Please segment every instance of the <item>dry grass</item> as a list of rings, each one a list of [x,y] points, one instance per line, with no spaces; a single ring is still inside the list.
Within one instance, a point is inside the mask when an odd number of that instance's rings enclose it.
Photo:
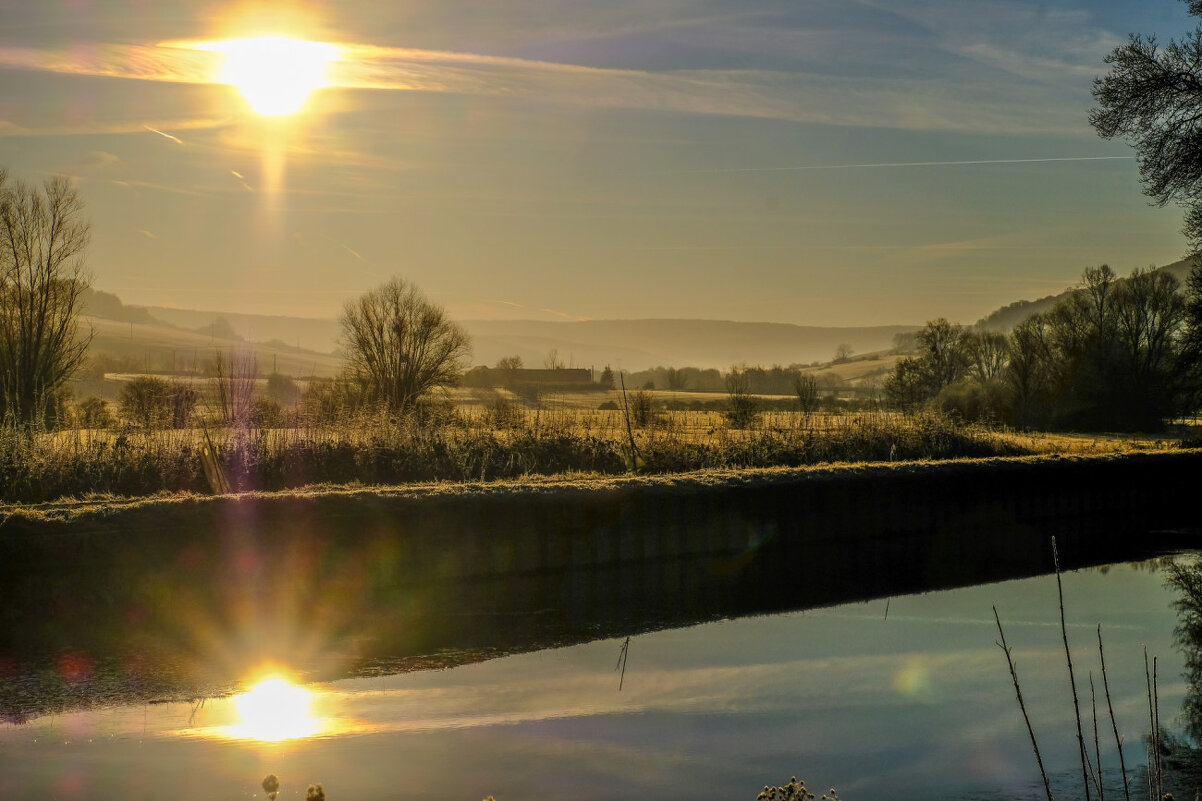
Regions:
[[[779,412],[762,413],[750,429],[731,428],[720,412],[659,411],[650,424],[628,432],[623,412],[577,408],[566,403],[533,409],[512,406],[499,427],[495,410],[483,404],[434,405],[423,414],[399,420],[385,413],[355,414],[328,425],[301,421],[289,428],[210,428],[219,463],[234,491],[278,490],[322,484],[381,485],[444,481],[463,482],[522,479],[536,476],[653,474],[798,466],[844,462],[879,462],[1027,454],[1033,450],[1011,436],[959,424],[937,414],[905,416],[889,412],[804,415]],[[31,437],[0,432],[0,502],[37,503],[68,497],[150,495],[163,492],[210,493],[201,463],[203,434],[197,428],[147,432],[131,429],[116,431],[71,430]]]

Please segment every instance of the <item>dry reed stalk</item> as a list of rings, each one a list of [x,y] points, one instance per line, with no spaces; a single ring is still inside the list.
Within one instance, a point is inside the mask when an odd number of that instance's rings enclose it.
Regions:
[[[1164,798],[1162,753],[1161,730],[1159,722],[1158,679],[1158,657],[1154,656],[1152,663],[1153,667],[1152,680],[1154,716],[1156,736],[1155,743],[1155,750],[1158,794],[1158,798]]]
[[[995,604],[993,608],[999,634],[1000,640],[997,644],[1003,651],[1006,656],[1016,695],[1027,729],[1037,763],[1044,785],[1048,801],[1055,801],[1050,785],[1030,719],[1025,705],[1010,648],[1006,642],[1002,626]]]
[[[1095,749],[1094,754],[1095,770],[1094,774],[1099,801],[1105,801],[1103,784],[1102,783],[1102,766],[1100,756],[1100,748],[1098,730],[1097,708],[1095,687],[1093,679],[1092,670],[1089,674],[1089,679],[1091,694],[1091,703],[1093,726],[1094,745]]]
[[[1148,788],[1150,798],[1157,799],[1162,798],[1162,777],[1160,771],[1158,713],[1153,686],[1152,674],[1149,668],[1147,649],[1145,645],[1144,651],[1145,675],[1147,686],[1147,693],[1150,728],[1148,763]]]
[[[1091,797],[1089,790],[1088,763],[1089,759],[1082,730],[1079,703],[1066,627],[1065,618],[1061,574],[1055,537],[1052,537],[1052,546],[1058,593],[1061,630],[1065,651],[1074,708],[1077,737],[1082,769],[1083,787],[1086,801],[1090,801]]]
[[[1103,683],[1110,718],[1119,758],[1124,790],[1125,801],[1130,801],[1129,781],[1125,765],[1121,739],[1118,731],[1109,689],[1107,671],[1105,661],[1100,622],[1097,627],[1097,633],[1099,649],[1099,653]]]

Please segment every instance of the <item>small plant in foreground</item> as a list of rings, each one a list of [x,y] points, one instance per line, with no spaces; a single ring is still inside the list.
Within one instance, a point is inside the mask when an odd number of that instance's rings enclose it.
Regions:
[[[765,786],[762,792],[757,797],[757,801],[811,801],[817,797],[806,788],[804,781],[800,781],[793,776],[788,784],[781,786]],[[835,788],[830,788],[829,793],[821,796],[822,801],[840,801]]]

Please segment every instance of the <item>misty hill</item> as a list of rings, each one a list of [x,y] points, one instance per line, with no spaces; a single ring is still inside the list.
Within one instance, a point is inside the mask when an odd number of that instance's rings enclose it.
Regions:
[[[551,350],[568,366],[602,368],[607,364],[633,371],[668,365],[728,368],[733,364],[766,365],[829,361],[840,344],[848,344],[856,354],[892,348],[894,334],[917,330],[918,326],[818,327],[787,324],[703,320],[647,319],[566,322],[473,320],[460,321],[473,340],[472,364],[494,365],[501,357],[520,355],[527,367],[541,367]],[[332,354],[337,350],[340,325],[332,319],[261,315],[162,307],[124,306],[114,294],[95,292],[107,298],[103,313],[88,315],[135,323],[136,343],[130,348],[118,335],[112,344],[124,351],[144,351],[158,324],[162,337],[174,347],[209,348],[255,342],[274,354],[299,348],[307,354]],[[191,333],[187,347],[177,340]]]
[[[1007,332],[1032,315],[1049,311],[1060,301],[1065,298],[1074,290],[1071,286],[1058,294],[1045,297],[1034,301],[1020,300],[998,309],[976,323],[978,327],[987,330]],[[1184,285],[1187,276],[1194,263],[1194,259],[1184,259],[1159,268],[1176,277]]]
[[[137,306],[126,306],[116,294],[100,291],[88,286],[81,295],[82,307],[82,316],[138,324],[155,324],[159,322],[153,318],[146,308]]]
[[[215,359],[218,352],[226,353],[232,350],[253,355],[261,374],[268,374],[274,369],[291,376],[334,376],[341,367],[341,361],[335,356],[299,349],[290,344],[278,342],[250,343],[167,326],[160,322],[146,323],[125,322],[86,316],[82,320],[82,329],[91,331],[93,336],[89,349],[92,360],[105,365],[107,371],[154,372],[203,372]]]
[[[527,366],[541,366],[552,349],[567,366],[603,368],[607,364],[632,371],[668,365],[726,369],[735,364],[761,365],[806,363],[831,360],[840,344],[849,344],[856,353],[892,348],[894,334],[915,331],[918,326],[828,327],[799,326],[794,324],[672,319],[639,319],[560,322],[495,320],[461,321],[473,338],[473,362],[492,365],[503,356],[518,354]]]
[[[267,342],[274,341],[312,352],[331,353],[336,349],[340,325],[332,319],[250,314],[151,306],[146,308],[147,313],[157,319],[182,329],[253,342]]]

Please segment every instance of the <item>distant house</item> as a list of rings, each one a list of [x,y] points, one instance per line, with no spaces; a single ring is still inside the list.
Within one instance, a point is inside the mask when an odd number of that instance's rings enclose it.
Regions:
[[[564,392],[579,391],[588,391],[600,389],[593,379],[592,370],[583,368],[537,369],[518,368],[514,369],[501,369],[481,366],[472,369],[465,375],[462,382],[463,386],[480,388],[503,387],[513,389],[517,387],[534,387],[543,392],[560,391]]]

